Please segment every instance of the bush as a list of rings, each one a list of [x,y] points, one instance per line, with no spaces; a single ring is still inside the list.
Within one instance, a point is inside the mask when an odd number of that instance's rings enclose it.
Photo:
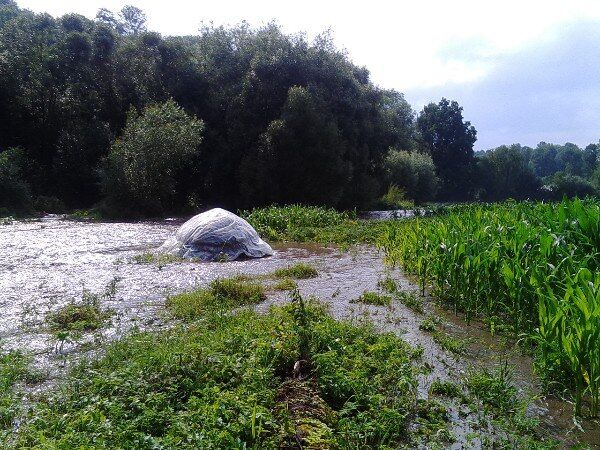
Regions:
[[[405,192],[408,197],[418,203],[433,199],[438,189],[438,182],[433,161],[429,155],[420,153],[391,149],[386,158],[385,163],[390,183]]]
[[[109,206],[121,212],[148,215],[159,214],[173,209],[177,190],[176,173],[190,161],[200,143],[204,125],[202,121],[190,116],[172,100],[147,107],[141,116],[133,108],[129,113],[126,126],[121,137],[111,147],[103,176],[103,189],[107,196]]]
[[[547,186],[550,190],[552,199],[558,200],[564,197],[572,198],[577,197],[583,198],[587,196],[593,196],[597,194],[597,192],[591,182],[579,176],[558,172],[548,180]]]
[[[26,181],[22,179],[22,169],[25,163],[25,154],[20,148],[12,148],[7,150],[0,152],[0,208],[5,208],[10,211],[26,211],[31,209],[32,200],[30,187]]]

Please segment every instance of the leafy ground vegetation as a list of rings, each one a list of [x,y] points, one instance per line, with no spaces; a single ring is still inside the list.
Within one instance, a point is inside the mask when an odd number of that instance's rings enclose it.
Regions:
[[[454,309],[465,313],[467,319],[481,318],[487,321],[493,333],[507,327],[514,333],[526,337],[525,341],[536,349],[536,369],[555,390],[568,389],[573,392],[576,414],[598,415],[600,406],[600,250],[600,203],[594,200],[565,200],[557,204],[507,202],[502,204],[454,207],[448,215],[391,224],[380,241],[390,263],[398,264],[419,277],[423,291],[429,284],[435,296]]]
[[[225,303],[203,302],[204,306],[184,315],[185,321],[171,330],[155,333],[135,333],[109,346],[103,358],[83,363],[72,371],[61,387],[34,404],[18,433],[7,442],[15,448],[288,448],[300,445],[306,448],[395,448],[409,443],[408,425],[415,408],[415,382],[409,357],[411,348],[392,334],[378,334],[368,325],[357,326],[333,320],[322,306],[311,301],[306,304],[296,293],[291,304],[271,308],[268,314],[258,314],[247,308],[231,312],[231,307],[255,302],[253,290]],[[239,280],[220,280],[205,291],[205,296],[238,295]],[[178,303],[190,298],[181,297],[168,305],[180,317]]]
[[[290,205],[291,206],[259,208],[239,213],[257,230],[262,237],[271,242],[312,242],[326,244],[338,244],[344,246],[361,243],[374,243],[379,235],[385,230],[385,222],[363,221],[357,219],[355,212],[339,212],[331,208]]]

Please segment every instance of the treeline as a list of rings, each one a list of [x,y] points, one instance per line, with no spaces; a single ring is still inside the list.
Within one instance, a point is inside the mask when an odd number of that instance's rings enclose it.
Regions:
[[[570,197],[582,197],[600,194],[600,168],[599,164],[600,144],[591,143],[583,149],[574,144],[557,145],[541,142],[534,148],[514,144],[509,146],[505,145],[485,152],[477,153],[479,180],[479,188],[475,196],[484,200],[495,201],[509,198],[524,199],[558,200],[565,196]]]
[[[481,171],[496,171],[492,158],[487,166],[472,152],[477,132],[462,116],[462,107],[446,99],[430,104],[417,115],[399,92],[379,88],[370,81],[368,70],[352,63],[344,52],[336,49],[327,33],[309,41],[302,35],[285,35],[275,23],[255,30],[244,23],[234,27],[204,27],[194,36],[170,37],[146,30],[144,12],[129,5],[117,13],[102,9],[93,20],[72,13],[58,18],[21,9],[12,0],[0,0],[0,207],[6,211],[54,211],[100,205],[105,211],[119,215],[156,215],[218,205],[234,209],[275,204],[302,203],[346,208],[378,206],[382,197],[391,206],[405,200],[465,200],[506,195],[483,183],[491,179]]]

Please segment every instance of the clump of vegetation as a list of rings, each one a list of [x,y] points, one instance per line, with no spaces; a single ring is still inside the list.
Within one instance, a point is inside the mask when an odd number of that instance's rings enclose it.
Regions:
[[[390,306],[391,304],[392,297],[387,295],[383,295],[379,293],[370,291],[366,291],[357,298],[358,299],[351,300],[351,303],[360,303],[379,306]]]
[[[508,365],[505,363],[493,370],[486,369],[472,370],[468,373],[466,380],[466,384],[471,394],[480,400],[483,404],[492,409],[495,413],[502,414],[514,414],[519,403],[517,395],[517,390],[514,386],[512,380],[512,372]]]
[[[156,264],[160,270],[161,269],[168,264],[186,261],[185,259],[173,254],[165,253],[146,252],[141,254],[135,255],[132,257],[132,261],[138,264]]]
[[[443,396],[453,398],[462,398],[463,396],[460,386],[453,382],[449,381],[442,381],[436,378],[432,383],[429,389],[429,394],[434,395]]]
[[[435,316],[429,316],[423,320],[419,326],[420,330],[429,332],[433,332],[437,330],[437,324],[438,326],[441,322],[440,318]]]
[[[395,295],[394,297],[407,307],[417,312],[422,314],[424,311],[423,304],[423,300],[419,296],[417,292],[411,291],[396,291]]]
[[[434,330],[432,335],[434,341],[443,349],[455,354],[463,354],[466,352],[469,340],[459,338],[452,336],[441,330]]]
[[[243,276],[215,280],[210,284],[208,288],[202,288],[192,291],[168,297],[166,304],[176,318],[187,320],[192,320],[203,316],[209,312],[220,309],[229,309],[237,307],[260,303],[266,299],[266,295],[263,285],[248,278]]]
[[[345,246],[361,243],[373,243],[385,230],[386,222],[365,221],[357,220],[355,211],[339,212],[333,209],[295,205],[280,207],[259,208],[248,211],[241,211],[240,215],[246,219],[257,231],[260,235],[269,241],[276,242],[280,241],[293,242],[314,242],[324,244],[337,244]]]
[[[377,286],[385,292],[391,294],[397,292],[397,285],[394,279],[390,276],[386,276],[385,278],[379,280],[377,284]]]
[[[112,207],[129,213],[132,211],[146,215],[159,214],[172,209],[176,190],[175,173],[192,160],[201,141],[204,125],[202,121],[188,114],[171,99],[163,103],[150,105],[140,115],[134,108],[129,111],[126,125],[120,138],[112,145],[107,159],[103,177],[103,189]]]
[[[419,399],[417,403],[417,416],[416,420],[417,428],[416,435],[426,438],[426,442],[433,444],[436,443],[450,443],[454,441],[454,437],[451,433],[448,427],[449,423],[449,418],[447,409],[443,404],[435,400],[427,400]]]
[[[101,304],[103,300],[110,298],[111,294],[108,290],[105,294],[100,295],[85,291],[80,301],[71,301],[57,310],[47,314],[45,319],[51,331],[58,332],[87,332],[96,330],[104,326],[107,320],[111,318],[114,313],[113,309],[103,308]]]
[[[407,199],[405,191],[392,183],[388,189],[386,193],[374,206],[375,208],[380,209],[388,210],[403,209],[410,209],[414,208],[414,201]]]
[[[298,263],[293,265],[278,269],[272,274],[276,278],[283,278],[306,279],[315,278],[318,276],[318,272],[316,268],[311,265],[304,263]]]
[[[290,291],[295,289],[298,287],[297,282],[293,279],[288,277],[280,279],[273,284],[271,286],[272,289],[282,291]]]
[[[76,367],[58,390],[49,393],[44,401],[34,402],[28,415],[14,437],[15,447],[78,447],[131,448],[142,442],[165,448],[280,448],[293,428],[304,423],[309,441],[326,443],[334,448],[379,447],[396,447],[406,440],[408,424],[414,409],[415,385],[407,345],[392,334],[377,334],[371,326],[357,326],[332,319],[322,306],[309,302],[301,308],[296,301],[289,306],[271,308],[268,314],[259,314],[247,308],[228,315],[205,313],[202,322],[183,324],[159,333],[137,332],[109,346],[104,356]],[[302,340],[312,368],[305,382],[290,380],[292,369],[303,353]],[[310,387],[301,391],[306,395],[294,402],[293,394],[302,382]],[[297,414],[290,405],[310,406]],[[310,419],[320,418],[321,426]]]
[[[597,415],[600,408],[600,351],[595,343],[600,341],[600,291],[599,258],[600,202],[589,200],[566,200],[555,204],[507,202],[503,204],[457,206],[445,215],[405,223],[397,222],[389,225],[380,242],[387,254],[388,262],[401,264],[408,272],[418,275],[423,289],[430,284],[435,295],[457,311],[463,311],[468,319],[482,316],[494,330],[497,321],[509,324],[514,332],[528,338],[522,341],[537,345],[536,364],[546,379],[571,388],[574,395],[576,414],[581,414],[584,396],[590,396],[590,415]]]

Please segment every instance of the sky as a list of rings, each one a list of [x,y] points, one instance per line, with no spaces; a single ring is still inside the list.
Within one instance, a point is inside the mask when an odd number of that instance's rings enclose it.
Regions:
[[[232,25],[244,20],[257,27],[274,19],[288,33],[304,32],[309,39],[329,29],[338,47],[345,49],[354,62],[369,69],[372,79],[377,85],[402,92],[416,111],[420,111],[426,103],[439,101],[443,97],[458,101],[464,109],[464,117],[474,125],[478,132],[476,151],[514,142],[534,146],[541,141],[558,143],[571,142],[584,146],[600,139],[600,0],[424,0],[368,1],[308,0],[293,2],[278,0],[205,0],[199,1],[165,0],[16,0],[21,7],[58,16],[68,12],[76,12],[92,18],[101,7],[117,11],[126,4],[132,4],[144,10],[148,18],[148,28],[166,35],[195,34],[202,24]]]

